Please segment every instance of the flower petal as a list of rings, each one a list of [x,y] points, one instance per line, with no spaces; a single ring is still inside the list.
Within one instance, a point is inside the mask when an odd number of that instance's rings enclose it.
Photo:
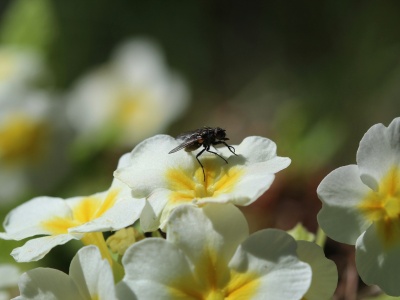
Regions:
[[[333,239],[337,241],[349,244],[355,244],[357,239],[368,227],[370,223],[361,213],[357,208],[357,204],[361,201],[370,190],[360,179],[357,166],[355,165],[344,166],[333,171],[324,178],[317,189],[318,196],[323,203],[322,209],[318,214],[318,222],[326,234]]]
[[[161,283],[145,279],[137,279],[134,283],[123,281],[119,282],[116,288],[117,289],[118,299],[151,299],[174,300],[194,300],[199,299],[191,297],[191,295],[184,293],[178,289],[171,288],[171,287]]]
[[[258,136],[251,136],[245,138],[239,145],[235,145],[236,153],[239,156],[234,156],[225,146],[217,149],[225,156],[231,155],[233,157],[228,159],[234,163],[237,161],[235,160],[240,161],[241,157],[246,157],[245,164],[248,165],[259,163],[265,164],[265,167],[268,168],[270,173],[275,173],[289,166],[291,161],[288,157],[277,157],[277,147],[275,143],[270,139]]]
[[[146,197],[156,188],[167,188],[167,183],[163,175],[166,169],[172,167],[189,168],[193,165],[195,158],[184,151],[178,152],[180,153],[168,154],[171,150],[179,145],[178,141],[172,137],[167,135],[157,135],[145,140],[134,148],[130,155],[130,166],[119,168],[114,172],[114,176],[132,188],[133,196],[136,197]]]
[[[175,298],[172,293],[176,287],[178,291],[180,286],[186,286],[192,288],[196,288],[197,283],[193,277],[191,270],[185,256],[179,249],[179,248],[165,240],[158,238],[149,238],[134,244],[127,250],[122,260],[125,270],[125,276],[123,280],[130,288],[139,299],[181,299],[178,297]]]
[[[312,274],[311,269],[309,265],[300,261],[297,257],[296,250],[297,245],[292,237],[284,231],[273,229],[267,229],[256,232],[247,239],[239,247],[229,264],[230,267],[236,270],[240,273],[250,272],[259,274],[260,283],[255,296],[253,299],[274,299],[278,300],[285,299],[301,299],[310,286]]]
[[[17,285],[19,277],[20,277],[20,272],[18,268],[14,265],[10,264],[0,264],[0,290],[4,288],[13,287]]]
[[[39,234],[51,234],[40,225],[41,222],[49,219],[49,217],[54,217],[56,216],[62,218],[70,217],[71,213],[70,209],[64,200],[60,198],[46,197],[37,197],[19,206],[11,211],[7,216],[3,224],[9,239],[19,240]]]
[[[47,236],[33,239],[28,241],[21,247],[15,248],[11,253],[11,254],[17,262],[25,262],[36,261],[42,258],[53,248],[58,245],[64,244],[73,239],[79,239],[79,236],[75,236],[70,234],[60,234],[62,235],[51,236]]]
[[[54,299],[67,300],[71,299],[82,300],[86,299],[80,295],[74,282],[70,279],[68,275],[58,270],[47,268],[37,268],[24,273],[21,277],[19,283],[19,287],[21,295],[15,299]]]
[[[221,270],[225,267],[219,265],[226,265],[236,250],[237,246],[248,236],[248,226],[245,218],[238,208],[232,205],[215,204],[211,204],[199,209],[189,205],[182,205],[174,210],[170,217],[167,229],[167,240],[180,248],[195,266],[200,261],[205,259],[204,255],[211,256],[205,260],[215,263],[214,267]]]
[[[334,262],[326,258],[322,248],[312,242],[302,241],[297,241],[297,253],[300,260],[309,264],[312,269],[312,282],[310,287],[304,297],[305,299],[310,300],[331,299],[335,291],[338,280],[338,274],[336,266]]]
[[[224,193],[217,196],[201,198],[196,201],[197,204],[200,205],[208,203],[227,203],[227,202],[243,206],[251,204],[259,198],[270,187],[273,182],[275,175],[271,173],[267,165],[262,163],[254,165],[246,167],[245,173],[230,192]]]
[[[141,216],[140,219],[140,226],[143,231],[146,232],[156,231],[159,228],[160,224],[160,220],[159,215],[157,216],[155,211],[151,205],[149,203],[147,200]]]
[[[400,149],[400,118],[397,118],[392,121],[388,127],[386,127],[382,124],[377,124],[373,126],[366,132],[361,141],[357,154],[357,161],[360,171],[362,181],[372,189],[376,191],[378,190],[379,183],[391,167],[395,166],[400,167],[399,157]]]
[[[398,277],[400,266],[400,243],[388,246],[383,244],[382,240],[379,236],[379,231],[374,223],[364,234],[359,237],[356,244],[356,264],[358,272],[364,282],[368,284],[376,284],[387,294],[393,296],[400,296],[400,289]]]
[[[100,299],[116,299],[114,284],[114,281],[111,268],[108,262],[102,258],[100,252],[96,246],[88,246],[81,249],[73,259],[70,266],[70,276],[74,281],[79,289],[81,294],[86,296],[84,298],[91,299],[97,298]]]
[[[84,224],[80,226],[74,227],[68,230],[73,233],[93,232],[102,231],[114,231],[132,225],[140,216],[145,205],[145,199],[132,199],[124,199],[117,202],[114,206],[109,209],[100,217]]]

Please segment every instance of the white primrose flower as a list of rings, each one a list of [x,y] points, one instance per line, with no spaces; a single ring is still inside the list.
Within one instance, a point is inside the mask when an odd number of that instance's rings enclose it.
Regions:
[[[339,242],[356,245],[356,263],[357,269],[363,281],[368,284],[377,284],[386,294],[400,296],[400,288],[398,276],[400,269],[400,118],[395,118],[387,128],[381,124],[376,124],[369,129],[361,140],[357,154],[357,165],[349,165],[336,169],[324,178],[316,191],[323,204],[322,208],[318,215],[318,221],[321,227],[329,237]]]
[[[37,80],[44,76],[46,72],[42,58],[39,54],[32,50],[24,48],[11,46],[0,46],[0,96],[4,93],[8,93],[12,90],[16,90],[19,88],[32,84]]]
[[[29,299],[64,300],[86,300],[97,299],[110,300],[117,299],[113,275],[110,266],[106,260],[102,259],[101,254],[97,247],[93,246],[86,246],[78,251],[72,260],[68,275],[58,270],[49,268],[38,268],[28,271],[21,276],[19,280],[19,284],[20,296],[13,299],[17,300]]]
[[[9,90],[5,93],[0,93],[0,177],[2,184],[0,191],[0,205],[11,202],[29,188],[31,184],[31,177],[36,177],[37,181],[44,176],[40,176],[44,169],[48,170],[49,161],[54,157],[57,126],[53,119],[54,109],[50,95],[45,92],[36,90],[20,88],[17,90]],[[62,151],[57,151],[58,162],[62,161]]]
[[[77,197],[65,199],[50,197],[37,197],[25,203],[14,209],[7,215],[3,225],[6,232],[0,234],[0,238],[18,240],[39,235],[46,235],[29,240],[21,247],[14,249],[11,254],[17,262],[26,262],[39,260],[44,256],[54,247],[75,239],[81,239],[84,244],[94,244],[98,246],[104,256],[113,263],[101,232],[121,229],[132,224],[138,219],[145,204],[145,199],[138,199],[132,198],[130,190],[126,185],[115,179],[109,189],[110,190],[85,197]],[[120,167],[125,162],[122,158],[119,163]]]
[[[263,230],[249,236],[247,223],[242,213],[233,205],[212,204],[200,209],[189,205],[182,205],[173,211],[167,227],[167,239],[150,238],[137,242],[127,250],[122,260],[125,270],[125,276],[120,285],[131,289],[138,299],[250,299],[275,300],[290,299],[301,299],[309,287],[311,280],[311,268],[296,257],[296,241],[283,231],[272,229]]]
[[[275,143],[264,137],[249,137],[243,140],[240,145],[235,146],[237,156],[231,153],[226,147],[218,148],[218,153],[226,159],[228,163],[215,154],[204,152],[199,158],[204,166],[204,177],[202,168],[196,159],[196,155],[201,149],[192,152],[180,151],[170,154],[169,152],[181,143],[168,135],[158,135],[144,141],[134,148],[129,155],[130,162],[127,166],[119,168],[114,172],[114,176],[130,186],[135,197],[147,197],[148,202],[141,216],[141,226],[144,231],[154,231],[159,227],[163,229],[172,209],[183,204],[190,204],[201,206],[210,203],[232,203],[236,205],[249,205],[264,193],[271,185],[275,177],[275,173],[287,167],[291,159],[277,156]]]
[[[312,280],[311,285],[307,292],[301,300],[312,300],[331,299],[335,291],[338,280],[338,275],[336,266],[334,262],[326,258],[322,248],[313,242],[299,240],[297,243],[297,254],[299,259],[304,262],[309,264],[312,270]]]
[[[182,78],[167,68],[161,50],[155,43],[145,39],[134,39],[125,42],[117,48],[111,60],[108,64],[89,73],[78,82],[69,96],[68,114],[72,124],[78,133],[81,141],[96,143],[113,143],[124,146],[130,146],[154,134],[163,130],[186,109],[188,102],[188,90]]]

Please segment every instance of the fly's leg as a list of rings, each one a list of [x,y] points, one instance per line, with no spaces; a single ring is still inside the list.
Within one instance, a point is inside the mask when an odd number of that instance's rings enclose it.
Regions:
[[[199,152],[196,156],[196,158],[198,162],[202,168],[204,179],[205,182],[205,177],[206,179],[205,174],[204,167],[201,162],[200,163],[199,157],[206,149],[205,147],[203,150]]]
[[[234,147],[229,145],[225,142],[224,141],[220,141],[218,142],[213,143],[214,146],[219,144],[223,144],[228,148],[231,153],[237,156],[239,155],[235,153],[235,149]],[[208,152],[210,152],[209,150]]]
[[[222,159],[228,164],[228,161],[223,157],[217,153],[210,150],[209,151],[210,147],[208,147],[204,149],[208,152],[216,155]]]

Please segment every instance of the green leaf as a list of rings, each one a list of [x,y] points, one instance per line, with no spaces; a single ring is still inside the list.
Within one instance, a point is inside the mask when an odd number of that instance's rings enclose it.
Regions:
[[[13,0],[4,14],[3,19],[0,25],[0,43],[32,48],[41,51],[45,51],[56,35],[56,25],[50,0]]]
[[[307,230],[301,223],[298,223],[295,227],[288,231],[286,232],[289,234],[296,240],[302,240],[312,242],[315,240],[315,235]]]

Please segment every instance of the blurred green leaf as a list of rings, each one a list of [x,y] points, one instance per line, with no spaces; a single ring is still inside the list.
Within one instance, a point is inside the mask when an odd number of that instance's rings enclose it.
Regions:
[[[276,120],[279,135],[276,140],[283,153],[286,153],[292,160],[292,168],[304,173],[310,174],[320,169],[333,159],[343,145],[347,136],[347,134],[341,120],[338,116],[321,115],[321,118],[313,119],[309,112],[304,109],[299,103],[288,103],[285,108],[283,105]]]
[[[56,33],[56,26],[52,6],[49,0],[13,0],[4,14],[0,29],[0,42],[6,44],[28,47],[38,50],[46,50]]]

